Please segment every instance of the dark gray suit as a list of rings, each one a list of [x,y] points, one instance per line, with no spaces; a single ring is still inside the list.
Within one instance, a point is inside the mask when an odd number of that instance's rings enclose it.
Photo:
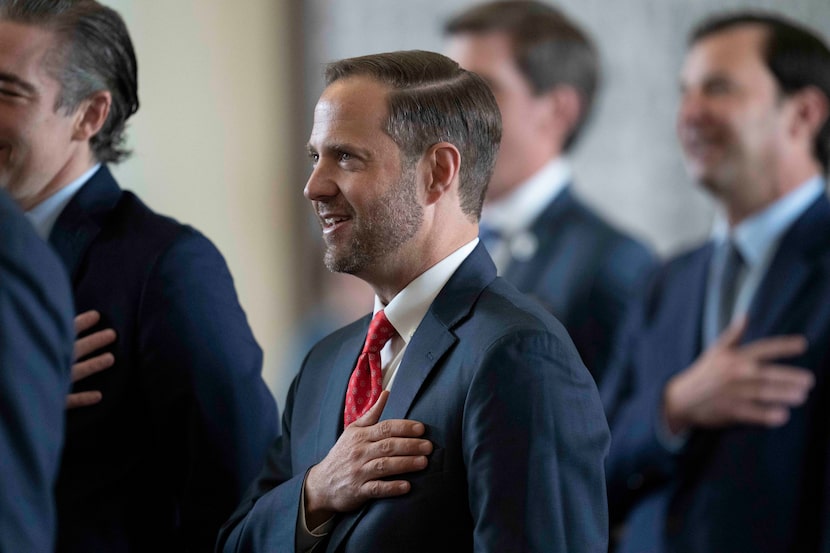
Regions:
[[[814,372],[815,384],[804,405],[792,410],[791,419],[781,428],[769,429],[754,425],[734,425],[723,429],[695,429],[683,449],[672,454],[657,439],[665,382],[693,363],[703,350],[701,331],[706,281],[713,248],[710,244],[673,259],[658,273],[626,327],[618,361],[612,367],[602,389],[614,437],[608,461],[609,502],[613,521],[625,523],[619,553],[698,553],[803,553],[830,552],[830,333],[830,204],[823,195],[787,230],[750,306],[744,343],[775,335],[804,334],[810,344],[804,355],[783,362],[806,368]]]
[[[566,328],[585,364],[599,382],[602,378],[616,335],[623,321],[630,298],[638,293],[648,275],[656,266],[656,259],[645,246],[615,229],[574,196],[570,187],[566,187],[545,209],[528,230],[533,235],[538,246],[532,256],[526,259],[513,259],[502,275],[520,290],[534,297],[559,319]]]
[[[428,552],[606,552],[608,527],[603,463],[610,439],[595,384],[561,325],[551,315],[496,275],[495,266],[480,244],[457,270],[435,300],[408,345],[382,418],[405,418],[423,422],[434,447],[427,469],[407,476],[413,490],[405,496],[368,502],[360,509],[338,517],[335,529],[318,551],[374,553]],[[220,533],[218,552],[293,552],[300,496],[305,472],[326,455],[341,433],[345,392],[370,321],[368,316],[328,336],[312,349],[293,383],[283,419],[283,435],[271,449],[267,465],[250,494]]]

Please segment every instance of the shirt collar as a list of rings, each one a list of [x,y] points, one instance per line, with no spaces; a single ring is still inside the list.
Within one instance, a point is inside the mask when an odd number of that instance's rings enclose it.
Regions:
[[[474,249],[480,240],[475,238],[436,264],[416,278],[400,292],[385,306],[376,295],[374,302],[374,314],[383,309],[387,318],[407,345],[435,298],[453,274]]]
[[[570,161],[561,156],[550,161],[527,180],[506,196],[496,201],[486,204],[483,209],[481,217],[482,221],[508,236],[528,227],[551,202],[556,198],[572,179],[572,171]]]
[[[97,171],[101,165],[99,162],[79,177],[50,196],[26,212],[25,214],[34,227],[38,235],[44,240],[48,240],[49,236],[56,221],[62,211],[80,189]]]
[[[817,174],[760,212],[742,221],[730,231],[727,221],[722,212],[717,215],[712,233],[716,245],[724,244],[730,236],[747,264],[753,266],[763,262],[766,256],[795,220],[824,192],[825,186],[824,180]]]

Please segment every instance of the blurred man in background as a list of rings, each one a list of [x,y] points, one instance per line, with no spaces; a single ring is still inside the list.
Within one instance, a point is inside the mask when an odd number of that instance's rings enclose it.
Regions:
[[[780,16],[748,12],[716,16],[694,29],[681,76],[682,98],[678,116],[678,134],[691,176],[716,200],[721,212],[711,242],[671,261],[658,272],[623,333],[618,363],[612,363],[602,391],[612,430],[612,446],[608,462],[609,497],[612,520],[620,530],[618,552],[817,552],[830,550],[830,381],[830,205],[825,194],[830,142],[830,50],[815,33]]]
[[[499,154],[481,218],[481,236],[503,276],[521,290],[535,297],[565,325],[589,370],[599,382],[629,299],[656,262],[649,249],[615,229],[573,194],[573,174],[567,156],[587,124],[598,83],[599,62],[597,51],[585,32],[555,7],[536,1],[497,1],[473,7],[450,20],[444,29],[449,37],[448,54],[465,68],[481,75],[490,85],[499,104],[504,130]]]

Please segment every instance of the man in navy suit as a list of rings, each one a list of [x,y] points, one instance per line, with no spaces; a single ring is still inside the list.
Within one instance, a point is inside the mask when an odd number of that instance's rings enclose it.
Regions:
[[[629,300],[656,262],[648,248],[613,227],[574,194],[572,187],[572,169],[567,157],[585,126],[590,113],[598,80],[598,55],[589,37],[567,16],[549,4],[536,1],[498,1],[474,6],[451,19],[444,28],[449,36],[448,53],[466,69],[481,74],[490,85],[499,104],[504,128],[501,146],[481,218],[482,237],[501,274],[522,291],[535,297],[565,325],[583,360],[598,382],[602,379],[614,338],[621,324]]]
[[[623,335],[618,366],[613,364],[602,390],[612,430],[612,446],[607,466],[611,518],[620,528],[619,552],[830,552],[830,250],[830,211],[824,178],[830,154],[830,51],[816,34],[777,15],[751,13],[722,14],[702,23],[693,33],[681,77],[682,98],[678,118],[678,134],[691,174],[721,207],[711,242],[670,261],[654,278]]]
[[[3,157],[2,183],[57,252],[71,278],[77,312],[99,311],[101,319],[98,328],[113,328],[118,339],[108,348],[115,365],[75,383],[74,392],[99,391],[100,402],[68,413],[65,445],[57,487],[60,552],[169,551],[210,551],[219,529],[261,467],[268,445],[279,432],[274,400],[261,378],[261,353],[238,302],[230,273],[219,251],[198,231],[152,212],[135,195],[121,190],[106,166],[124,159],[123,134],[126,121],[138,109],[136,62],[128,32],[118,14],[92,0],[0,2],[0,144]]]
[[[335,61],[326,71],[327,86],[316,106],[308,149],[314,167],[304,190],[320,220],[326,245],[325,262],[330,270],[355,274],[375,290],[375,312],[329,335],[312,348],[291,387],[283,420],[283,431],[251,493],[221,531],[217,551],[229,552],[337,551],[342,552],[606,551],[608,533],[603,463],[608,445],[607,428],[596,387],[562,326],[548,312],[499,277],[487,252],[478,242],[478,216],[498,146],[501,126],[497,105],[484,80],[440,54],[413,50]],[[374,341],[379,337],[392,337],[384,346]]]
[[[65,399],[69,386],[70,364],[73,350],[72,297],[65,271],[54,253],[35,233],[19,209],[6,194],[0,191],[0,451],[2,455],[0,475],[0,552],[24,551],[34,553],[51,553],[54,549],[56,527],[54,489],[63,441]]]

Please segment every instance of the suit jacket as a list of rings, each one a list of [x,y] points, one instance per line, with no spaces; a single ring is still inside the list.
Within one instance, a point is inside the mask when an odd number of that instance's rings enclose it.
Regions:
[[[72,299],[67,276],[57,257],[40,238],[12,200],[0,190],[0,552],[52,553],[54,547],[56,526],[54,489],[63,439],[65,403],[69,385],[73,346]]]
[[[701,332],[706,276],[713,249],[710,244],[673,260],[658,274],[627,328],[619,365],[612,365],[602,391],[612,429],[613,442],[608,462],[609,500],[612,520],[625,522],[619,552],[804,553],[830,551],[830,457],[830,404],[828,376],[830,345],[830,204],[822,195],[786,232],[750,307],[744,343],[775,335],[803,333],[810,343],[807,352],[797,358],[782,361],[813,370],[817,381],[804,406],[792,410],[790,422],[776,429],[741,424],[717,430],[694,430],[683,449],[672,454],[656,440],[665,382],[691,364],[702,351]]]
[[[528,258],[513,258],[503,276],[520,290],[536,298],[564,324],[583,360],[598,382],[602,379],[617,333],[625,318],[625,311],[631,299],[645,283],[647,275],[656,267],[656,259],[645,246],[615,229],[574,196],[570,187],[566,187],[545,209],[528,230],[538,245],[534,253]]]
[[[341,552],[400,552],[529,551],[605,552],[607,541],[607,520],[603,464],[609,439],[596,387],[563,328],[546,311],[499,278],[485,249],[480,245],[465,260],[434,301],[408,345],[381,418],[407,418],[423,422],[434,447],[427,469],[407,476],[413,489],[403,497],[370,501],[356,511],[341,515],[326,542],[314,551]],[[300,496],[306,471],[326,455],[341,433],[345,392],[372,317],[368,316],[328,336],[311,350],[291,387],[283,421],[283,433],[270,452],[266,466],[249,495],[221,532],[217,552],[293,552]]]
[[[151,212],[133,193],[121,191],[106,167],[102,167],[80,190],[60,215],[49,238],[70,272],[78,313],[95,308],[103,314],[99,328],[114,328],[119,336],[113,348],[115,366],[77,383],[74,390],[102,390],[104,401],[94,406],[73,410],[68,414],[66,443],[57,490],[59,513],[59,552],[211,551],[218,530],[261,467],[269,443],[279,433],[275,403],[261,376],[262,355],[236,297],[232,278],[220,253],[205,237],[192,228]]]

